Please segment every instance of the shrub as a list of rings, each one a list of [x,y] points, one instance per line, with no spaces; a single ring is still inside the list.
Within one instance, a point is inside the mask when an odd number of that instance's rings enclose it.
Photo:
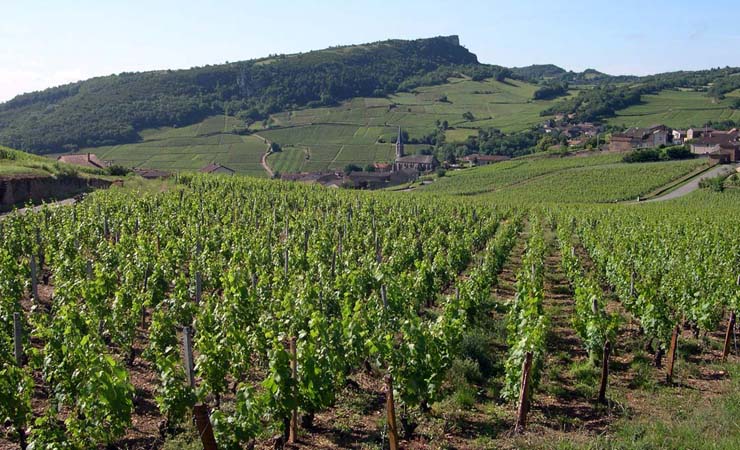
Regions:
[[[690,159],[695,157],[688,146],[674,146],[670,147],[661,147],[657,149],[638,149],[626,154],[623,158],[623,162],[629,163],[652,162],[670,160],[675,160]]]
[[[482,330],[478,329],[474,329],[466,333],[463,337],[461,344],[461,357],[470,359],[477,362],[481,375],[487,377],[493,374],[494,364],[490,354],[490,336]]]
[[[664,150],[667,159],[673,160],[690,159],[695,157],[688,146],[676,146],[672,147],[669,147]]]
[[[478,362],[470,358],[454,358],[447,373],[448,380],[452,386],[458,386],[464,383],[481,383],[483,379]]]
[[[360,171],[363,169],[362,168],[354,164],[349,164],[344,167],[344,172],[345,174],[349,174],[356,171]]]
[[[468,384],[462,384],[456,388],[454,395],[454,400],[457,405],[462,408],[471,408],[475,405],[476,401],[476,392],[474,388]]]
[[[700,181],[699,186],[704,189],[708,189],[715,192],[724,192],[724,178],[721,176],[717,176],[719,177],[706,178]]]
[[[731,175],[727,180],[727,184],[734,187],[740,187],[740,174],[735,174]]]
[[[443,168],[438,168],[436,171],[436,175],[440,178],[445,176],[446,174],[446,170]]]
[[[641,149],[639,150],[635,150],[627,154],[623,158],[623,162],[628,163],[653,162],[661,160],[661,155],[659,150],[655,149]]]
[[[109,175],[116,176],[124,176],[131,172],[132,171],[128,168],[120,165],[113,165],[109,167],[108,166],[107,172],[108,170]]]

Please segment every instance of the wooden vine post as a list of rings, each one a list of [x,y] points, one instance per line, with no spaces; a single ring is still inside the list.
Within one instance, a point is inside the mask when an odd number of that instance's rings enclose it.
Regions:
[[[218,450],[217,445],[208,413],[208,409],[205,404],[194,405],[194,416],[197,430],[202,442],[204,450]]]
[[[726,332],[723,351],[722,360],[724,362],[729,354],[731,346],[731,342],[734,329],[736,321],[736,315],[735,311],[730,312],[730,316]]]
[[[606,403],[606,390],[608,382],[609,368],[609,361],[611,350],[611,343],[607,340],[604,345],[603,353],[602,370],[599,393],[598,400],[599,403]]]
[[[666,382],[671,384],[673,376],[678,337],[679,331],[679,327],[677,324],[674,328],[673,333],[671,339],[668,358],[668,364],[666,376]]]
[[[394,401],[392,376],[389,372],[385,377],[386,391],[386,415],[388,434],[389,444],[390,450],[399,450],[399,444],[398,431],[397,427]]]
[[[13,313],[14,333],[14,354],[16,362],[19,368],[23,366],[22,338],[22,324],[20,318],[20,313],[17,312]]]
[[[194,405],[193,413],[197,430],[202,442],[204,450],[218,450],[218,449],[209,415],[207,406],[204,404]],[[195,388],[194,365],[192,345],[192,336],[190,327],[184,327],[183,332],[183,336],[185,367],[186,373],[189,385],[193,390]]]
[[[38,270],[35,257],[32,253],[30,257],[31,291],[32,297],[35,302],[39,302],[38,287]]]
[[[532,364],[533,356],[532,352],[527,352],[523,364],[521,383],[521,388],[515,428],[515,432],[520,433],[524,431],[526,427],[526,420],[529,409],[529,395],[530,375]]]
[[[192,342],[191,331],[190,327],[184,327],[183,332],[184,358],[185,368],[187,379],[188,377],[189,386],[194,389],[195,388],[194,367],[192,346]]]
[[[296,338],[291,336],[289,343],[290,361],[291,376],[294,383],[297,383],[297,359]],[[297,443],[297,423],[298,419],[297,414],[297,409],[293,408],[291,411],[289,426],[288,443],[293,444]]]
[[[723,363],[727,358],[730,352],[732,336],[733,334],[736,322],[736,311],[731,311],[729,320],[726,332],[723,351],[722,359]],[[740,275],[739,274],[737,280],[737,284],[740,288]]]

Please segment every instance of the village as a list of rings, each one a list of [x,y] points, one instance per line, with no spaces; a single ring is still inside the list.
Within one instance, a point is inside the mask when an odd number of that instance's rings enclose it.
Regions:
[[[740,133],[737,128],[718,130],[708,127],[693,127],[686,129],[673,129],[665,125],[656,125],[645,128],[633,127],[620,132],[607,133],[604,127],[591,123],[570,123],[560,117],[541,124],[544,133],[565,137],[568,146],[554,145],[549,149],[557,156],[583,150],[588,142],[596,141],[596,145],[587,151],[627,152],[675,146],[686,146],[694,155],[708,158],[720,164],[740,162]],[[403,185],[416,181],[423,176],[450,170],[458,170],[498,163],[512,159],[504,155],[472,153],[451,161],[440,161],[431,153],[407,154],[400,126],[394,143],[395,153],[393,162],[376,162],[363,169],[350,164],[349,169],[320,172],[284,173],[274,175],[281,180],[321,185],[334,188],[365,189],[378,189]],[[111,162],[102,160],[92,153],[60,155],[57,161],[97,169],[104,169],[111,166]],[[146,179],[167,178],[173,174],[169,171],[139,167],[132,169],[134,173]],[[217,162],[213,162],[199,169],[200,173],[234,175],[237,171]]]

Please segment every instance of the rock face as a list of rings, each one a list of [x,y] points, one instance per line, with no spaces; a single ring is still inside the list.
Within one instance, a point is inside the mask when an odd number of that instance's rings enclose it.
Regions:
[[[0,178],[0,210],[5,211],[9,210],[16,206],[22,206],[30,202],[35,204],[44,201],[51,201],[64,199],[85,192],[95,189],[108,188],[112,183],[106,180],[93,178],[88,179],[75,177],[32,176],[23,176]]]

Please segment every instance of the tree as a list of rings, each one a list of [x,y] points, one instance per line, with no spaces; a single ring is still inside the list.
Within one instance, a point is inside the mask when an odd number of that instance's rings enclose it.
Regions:
[[[271,144],[270,142],[270,151],[273,152],[281,152],[282,150],[281,146],[277,143],[276,142],[272,142]]]
[[[353,172],[362,171],[362,168],[354,164],[349,164],[344,167],[344,173],[348,175]]]
[[[475,118],[473,114],[469,111],[464,113],[463,113],[462,117],[467,121],[469,121],[471,122],[475,120]]]

